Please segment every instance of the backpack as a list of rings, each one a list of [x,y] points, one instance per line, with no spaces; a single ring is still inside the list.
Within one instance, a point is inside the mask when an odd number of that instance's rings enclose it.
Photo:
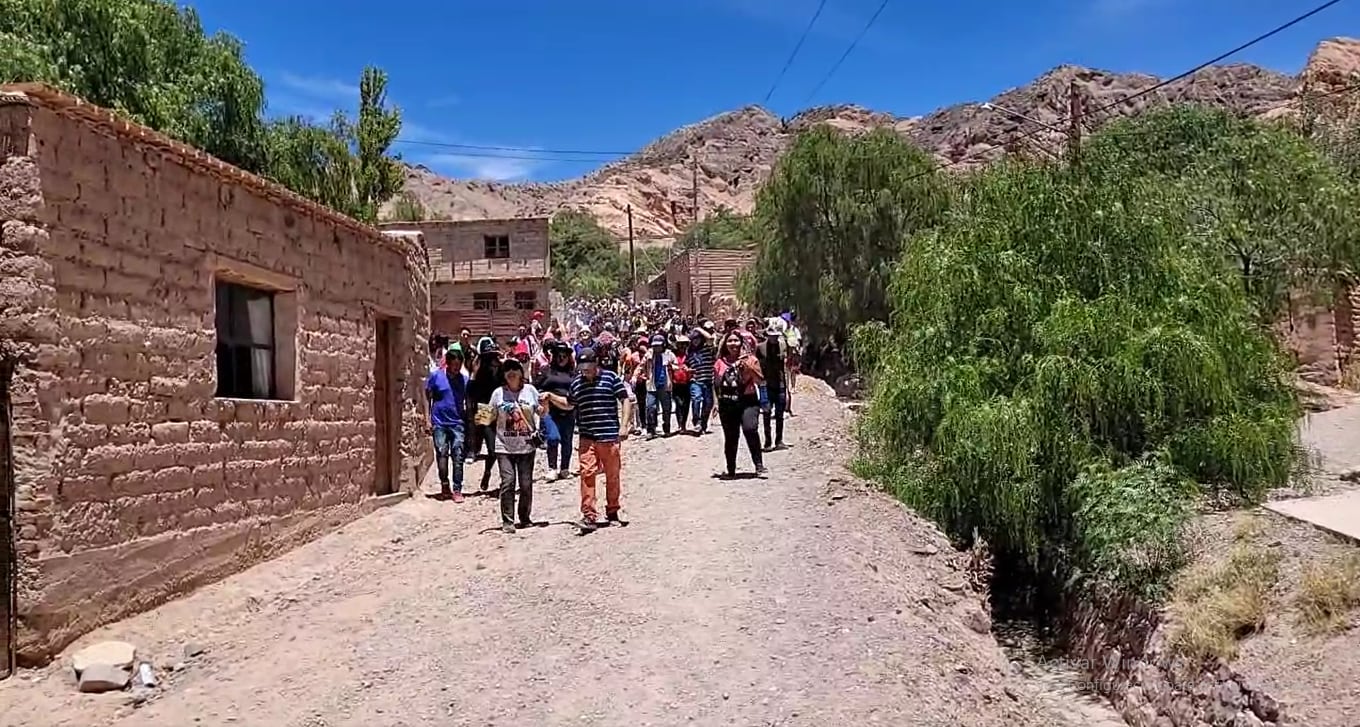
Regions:
[[[717,390],[719,399],[732,401],[740,398],[742,389],[741,382],[741,360],[726,367],[718,383]]]

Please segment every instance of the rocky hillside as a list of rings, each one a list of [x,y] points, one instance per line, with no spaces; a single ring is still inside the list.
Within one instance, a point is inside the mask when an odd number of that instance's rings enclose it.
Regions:
[[[1060,148],[1062,134],[1047,130],[1018,143],[1015,138],[1036,128],[1032,121],[1011,118],[980,103],[962,103],[919,117],[903,118],[854,106],[816,107],[784,121],[760,106],[747,106],[674,131],[628,157],[578,179],[550,184],[511,184],[446,179],[423,167],[408,167],[406,186],[428,209],[459,219],[550,214],[560,208],[582,208],[595,214],[607,227],[622,234],[626,229],[625,208],[633,206],[635,231],[640,237],[666,239],[683,229],[692,217],[692,191],[696,176],[700,211],[724,206],[742,212],[751,210],[756,190],[798,131],[822,122],[851,133],[888,126],[944,161],[959,162],[958,169],[996,159],[1009,149]],[[1088,110],[1110,108],[1090,117],[1091,127],[1159,105],[1193,103],[1227,107],[1244,114],[1272,118],[1294,112],[1302,89],[1334,90],[1353,82],[1360,69],[1360,41],[1342,38],[1321,42],[1298,78],[1245,63],[1211,67],[1142,97],[1124,101],[1161,81],[1147,74],[1121,74],[1067,65],[1057,67],[1027,85],[1001,93],[989,102],[1049,125],[1061,126],[1067,117],[1068,91],[1074,81]]]

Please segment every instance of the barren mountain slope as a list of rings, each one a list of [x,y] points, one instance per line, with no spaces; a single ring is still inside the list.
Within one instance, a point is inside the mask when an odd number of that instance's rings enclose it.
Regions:
[[[1306,85],[1329,90],[1351,82],[1360,67],[1360,41],[1334,38],[1319,45],[1298,78],[1243,63],[1211,67],[1153,92],[1125,100],[1161,82],[1156,76],[1132,73],[1121,74],[1066,65],[1055,68],[1029,84],[1001,93],[990,101],[995,106],[1023,114],[1034,121],[1015,118],[977,102],[954,105],[922,117],[903,118],[850,105],[816,107],[784,121],[758,105],[727,112],[668,134],[625,159],[605,166],[583,178],[551,184],[514,184],[449,180],[421,167],[408,168],[406,188],[433,211],[459,219],[548,214],[562,208],[580,208],[594,213],[604,225],[622,235],[627,230],[625,208],[633,207],[635,234],[640,238],[665,239],[678,234],[691,220],[695,193],[701,213],[724,207],[743,212],[751,210],[756,190],[797,133],[814,124],[827,123],[850,134],[876,127],[891,127],[942,161],[963,162],[960,168],[996,159],[1008,150],[1038,153],[1061,148],[1062,133],[1044,128],[1030,138],[1019,139],[1040,125],[1063,126],[1068,114],[1068,89],[1074,82],[1084,101],[1091,130],[1113,119],[1165,104],[1194,103],[1225,107],[1254,116],[1275,117],[1292,112],[1299,90]]]

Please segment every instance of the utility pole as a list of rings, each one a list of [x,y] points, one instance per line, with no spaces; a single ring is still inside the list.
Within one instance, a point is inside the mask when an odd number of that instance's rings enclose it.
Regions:
[[[631,203],[626,208],[628,232],[629,258],[630,268],[630,301],[636,303],[636,264],[634,240],[633,213],[632,215]]]
[[[697,154],[692,160],[692,188],[691,192],[692,212],[692,223],[696,225],[699,221],[698,186],[697,184],[698,162]]]
[[[1070,81],[1069,90],[1069,123],[1067,132],[1068,140],[1068,153],[1071,164],[1077,164],[1080,151],[1082,130],[1083,102],[1076,79]]]

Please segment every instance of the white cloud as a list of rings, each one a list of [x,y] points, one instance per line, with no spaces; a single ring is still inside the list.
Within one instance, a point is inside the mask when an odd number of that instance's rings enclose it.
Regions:
[[[305,76],[284,71],[280,73],[277,80],[282,84],[298,94],[315,99],[321,99],[349,103],[356,103],[359,96],[359,89],[357,85],[336,79]]]
[[[458,178],[469,178],[505,182],[521,181],[527,179],[543,165],[543,160],[498,156],[473,156],[454,153],[437,153],[427,155],[413,156],[410,160],[424,165],[441,173]]]

